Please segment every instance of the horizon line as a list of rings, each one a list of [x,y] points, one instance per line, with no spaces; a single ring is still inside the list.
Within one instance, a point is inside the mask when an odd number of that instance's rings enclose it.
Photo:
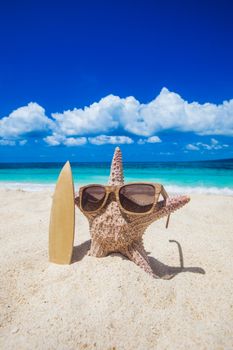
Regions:
[[[233,158],[218,158],[216,159],[208,159],[202,160],[204,159],[196,160],[168,160],[148,161],[123,161],[124,165],[126,163],[153,163],[186,163],[203,162],[207,162],[226,161],[233,161]],[[64,163],[68,161],[72,164],[99,164],[104,163],[109,164],[113,160],[105,161],[73,161],[65,160],[63,161],[56,161],[58,162],[50,161],[32,162],[28,161],[22,162],[1,162],[0,160],[0,165],[9,164],[59,164]]]

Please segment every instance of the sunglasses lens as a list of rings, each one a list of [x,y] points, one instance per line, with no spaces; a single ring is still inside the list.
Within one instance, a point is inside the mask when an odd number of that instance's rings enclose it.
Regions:
[[[83,210],[89,212],[98,210],[102,205],[104,201],[106,193],[105,190],[105,188],[101,186],[91,186],[86,188],[85,188],[82,193],[82,198],[81,202],[82,208]]]
[[[126,185],[120,189],[119,193],[119,197],[121,205],[124,209],[130,212],[139,213],[145,213],[149,211],[152,207],[154,202],[155,196],[155,190],[153,186],[148,184],[132,184],[130,185]]]

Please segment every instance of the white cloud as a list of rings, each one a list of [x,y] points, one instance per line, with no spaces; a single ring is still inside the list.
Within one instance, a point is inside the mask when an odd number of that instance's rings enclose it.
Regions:
[[[150,137],[149,137],[145,139],[139,139],[137,143],[141,145],[147,143],[158,143],[162,142],[160,138],[157,136],[152,136]]]
[[[124,136],[118,136],[98,135],[100,136],[85,138],[87,137],[79,137],[75,138],[73,137],[69,137],[67,138],[58,134],[53,134],[55,135],[44,137],[44,141],[51,146],[65,145],[66,146],[78,146],[86,144],[88,142],[92,144],[98,145],[109,144],[130,144],[134,142],[131,138]]]
[[[81,137],[77,138],[69,137],[71,138],[66,138],[64,142],[62,143],[65,145],[70,147],[74,146],[78,146],[83,145],[87,143],[87,138],[85,137]]]
[[[45,137],[44,140],[45,142],[51,146],[57,146],[63,143],[63,142],[65,138],[66,137],[62,137],[64,136],[53,134],[55,135]]]
[[[190,144],[186,145],[186,149],[189,150],[193,151],[202,150],[218,150],[229,147],[229,145],[225,144],[220,144],[219,141],[213,138],[212,137],[209,144],[205,143],[199,142],[192,144]]]
[[[21,107],[15,110],[7,116],[1,119],[0,120],[0,137],[7,139],[13,139],[17,138],[22,135],[32,132],[39,131],[47,131],[48,129],[52,125],[50,120],[45,114],[45,110],[41,106],[36,103],[31,102],[26,106]]]
[[[192,132],[203,135],[226,135],[233,136],[233,99],[229,101],[225,101],[221,104],[217,105],[210,103],[200,104],[196,102],[189,103],[183,99],[180,95],[163,88],[158,96],[153,100],[145,105],[141,103],[133,97],[121,98],[117,96],[110,95],[105,97],[89,106],[82,109],[76,109],[52,114],[54,121],[52,129],[54,133],[66,136],[84,135],[88,134],[109,133],[114,130],[124,130],[133,134],[141,136],[150,136],[157,132],[171,129],[183,132]]]
[[[12,140],[8,140],[2,139],[0,141],[0,145],[3,146],[15,146],[16,142]]]
[[[152,136],[148,138],[147,141],[149,143],[158,143],[162,142],[160,138],[157,136]]]
[[[94,103],[88,107],[70,110],[65,111],[62,113],[53,113],[52,116],[54,120],[53,129],[56,133],[68,136],[73,135],[80,135],[96,133],[101,132],[107,132],[111,130],[116,129],[119,125],[119,113],[117,113],[117,109],[120,109],[120,105],[122,104],[121,99],[116,96],[110,95],[106,97],[101,99],[98,103]]]
[[[216,145],[220,142],[219,141],[213,138],[211,139],[211,143],[212,145]]]
[[[188,144],[187,146],[186,144],[186,149],[189,150],[199,150],[199,147],[193,144]]]
[[[51,146],[65,145],[66,146],[70,147],[79,146],[83,145],[87,143],[87,139],[86,137],[82,137],[72,138],[74,137],[67,138],[63,136],[55,134],[56,135],[48,136],[45,138],[44,139],[45,142]]]
[[[16,144],[20,145],[21,146],[25,145],[27,142],[27,140],[21,140],[17,143],[17,141],[16,140],[0,139],[0,145],[3,146],[15,146]]]
[[[131,144],[134,142],[130,137],[124,136],[116,136],[98,135],[100,136],[93,137],[89,137],[88,140],[91,144],[99,145],[108,144]]]
[[[23,146],[24,145],[28,142],[25,138],[24,140],[20,140],[19,143],[20,146]]]
[[[156,98],[154,98],[151,102],[143,104],[132,96],[124,98],[112,95],[107,96],[89,106],[82,108],[76,108],[59,113],[53,113],[51,119],[45,115],[45,111],[40,105],[32,102],[25,106],[19,108],[0,120],[0,137],[4,140],[14,140],[18,139],[23,135],[33,132],[46,132],[47,136],[44,140],[51,145],[56,145],[63,144],[69,146],[72,144],[77,145],[85,141],[80,141],[80,137],[88,137],[95,142],[95,138],[99,142],[96,135],[101,135],[110,136],[112,133],[122,135],[129,133],[142,137],[138,142],[142,144],[146,142],[154,143],[159,142],[155,134],[167,130],[173,130],[181,132],[192,132],[202,135],[218,135],[233,136],[233,99],[226,101],[218,105],[211,103],[207,103],[201,104],[197,102],[191,102],[185,101],[178,93],[170,92],[167,88],[163,88]],[[113,142],[114,138],[106,141]]]

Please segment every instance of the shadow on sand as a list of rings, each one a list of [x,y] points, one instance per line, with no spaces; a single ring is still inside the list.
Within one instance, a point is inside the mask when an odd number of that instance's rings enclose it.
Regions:
[[[71,263],[74,263],[82,260],[87,253],[90,248],[91,240],[88,240],[78,246],[75,246],[73,249],[72,259]]]
[[[200,267],[184,267],[184,261],[182,248],[179,242],[174,240],[170,240],[169,242],[174,243],[176,243],[178,249],[180,264],[181,265],[177,267],[167,265],[154,258],[149,256],[149,261],[152,269],[155,275],[162,279],[170,279],[174,278],[177,274],[185,272],[197,273],[201,274],[205,274],[205,270]],[[73,247],[72,263],[78,262],[82,260],[87,253],[90,248],[91,240],[88,240],[78,246]],[[127,258],[118,253],[110,254],[119,256],[123,259],[127,259]]]
[[[162,279],[170,279],[174,278],[177,274],[185,272],[197,273],[201,274],[205,274],[205,270],[203,268],[199,267],[184,267],[184,261],[182,248],[179,242],[174,240],[169,240],[169,242],[174,243],[176,243],[178,249],[180,264],[180,266],[176,267],[170,266],[162,263],[158,260],[153,257],[149,257],[149,261],[152,269],[155,275]]]

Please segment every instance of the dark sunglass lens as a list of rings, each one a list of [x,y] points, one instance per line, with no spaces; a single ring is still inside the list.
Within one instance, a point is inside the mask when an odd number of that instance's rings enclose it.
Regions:
[[[81,201],[82,209],[85,211],[89,211],[89,212],[98,210],[102,205],[104,201],[106,192],[105,193],[105,188],[101,186],[92,186],[85,188],[82,193],[82,203]]]
[[[148,184],[130,184],[132,185],[127,185],[121,188],[119,192],[120,203],[124,209],[130,212],[139,213],[145,213],[149,211],[152,207],[154,202],[155,195],[155,191],[153,186]]]

